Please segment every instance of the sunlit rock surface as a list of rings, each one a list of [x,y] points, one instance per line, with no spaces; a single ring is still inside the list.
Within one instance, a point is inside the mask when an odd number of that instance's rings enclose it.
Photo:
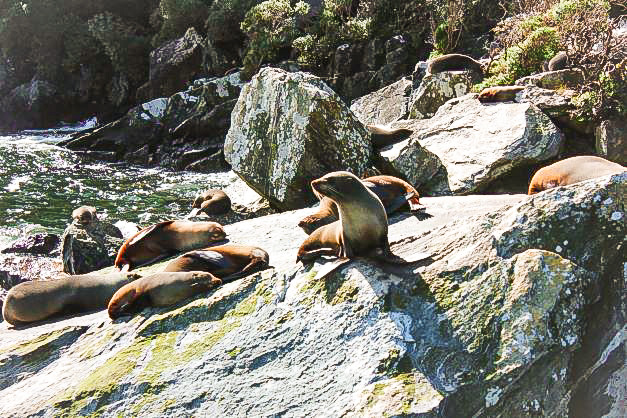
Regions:
[[[392,250],[403,257],[419,251],[432,254],[432,258],[411,266],[383,265],[362,259],[351,262],[321,280],[314,276],[329,265],[322,261],[306,268],[294,263],[296,250],[306,235],[295,225],[311,208],[253,219],[225,226],[230,242],[259,245],[268,251],[273,268],[226,285],[211,293],[166,309],[149,308],[137,315],[112,322],[103,312],[17,329],[0,326],[0,415],[4,417],[77,415],[124,416],[180,416],[184,415],[233,416],[285,415],[368,416],[388,415],[517,417],[524,416],[619,416],[625,395],[624,352],[625,215],[624,208],[627,174],[600,178],[534,195],[454,196],[421,199],[431,217],[423,220],[404,213],[389,219]],[[137,270],[145,274],[162,268],[161,264]]]
[[[289,73],[279,69],[267,67],[263,69],[243,88],[231,118],[231,125],[224,144],[225,158],[235,172],[254,189],[274,206],[283,210],[301,208],[315,200],[310,186],[311,181],[331,171],[348,170],[360,176],[370,167],[372,156],[372,147],[367,133],[362,124],[336,94],[319,78],[307,73]]]

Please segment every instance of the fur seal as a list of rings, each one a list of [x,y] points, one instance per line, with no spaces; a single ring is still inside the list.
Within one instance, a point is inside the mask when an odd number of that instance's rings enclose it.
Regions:
[[[203,192],[196,197],[192,205],[192,210],[189,216],[197,216],[201,211],[209,215],[217,215],[227,213],[231,208],[231,200],[225,192],[219,189],[210,189]]]
[[[74,221],[82,225],[87,225],[97,219],[97,211],[95,207],[89,206],[82,206],[72,211],[72,217]]]
[[[388,221],[384,206],[376,194],[367,188],[361,180],[351,173],[343,171],[329,173],[318,179],[311,182],[312,187],[318,194],[328,197],[337,205],[339,213],[339,220],[316,229],[304,242],[298,250],[297,261],[307,262],[320,255],[333,255],[343,258],[351,258],[359,256],[365,256],[388,263],[393,262],[406,262],[391,252],[388,240]]]
[[[269,265],[269,256],[267,252],[259,247],[238,245],[224,245],[188,252],[169,262],[162,271],[166,272],[203,271],[208,272],[226,281],[231,281],[248,275],[264,269]]]
[[[545,61],[543,65],[543,71],[555,71],[565,69],[570,66],[569,59],[566,51],[560,51],[552,58],[547,62]]]
[[[565,186],[594,178],[612,174],[618,174],[627,170],[627,168],[618,164],[596,156],[577,156],[562,160],[538,170],[533,176],[530,183],[528,191],[528,195],[530,195],[559,186]]]
[[[3,305],[2,313],[5,321],[13,325],[19,325],[42,320],[59,314],[84,312],[106,308],[111,297],[121,287],[139,278],[139,275],[132,273],[118,273],[103,275],[91,274],[61,277],[55,280],[45,281],[32,281],[18,284],[9,291]]]
[[[366,187],[376,194],[383,204],[387,215],[391,214],[398,210],[417,210],[422,208],[419,199],[419,195],[413,186],[401,179],[396,177],[385,175],[374,176],[361,180]],[[298,224],[306,233],[311,234],[318,228],[339,219],[339,215],[336,204],[328,197],[321,196],[316,193],[320,199],[320,205],[317,212],[302,219]]]
[[[483,103],[490,102],[498,102],[513,101],[517,93],[524,90],[527,87],[521,86],[495,86],[491,87],[485,88],[478,94],[478,100]]]
[[[144,277],[133,282],[129,283],[117,290],[110,300],[107,308],[110,318],[115,319],[125,314],[137,312],[148,306],[169,306],[199,293],[207,291],[220,285],[222,281],[210,273],[193,271],[195,272],[176,272],[158,273]]]
[[[443,55],[428,61],[426,75],[439,73],[447,71],[460,71],[471,70],[479,74],[483,75],[483,71],[481,63],[466,55],[460,54],[446,54],[448,55]]]
[[[366,129],[371,133],[371,142],[376,150],[377,149],[399,142],[409,137],[413,131],[405,128],[396,128],[398,129],[389,128],[383,125],[374,124],[366,124]]]
[[[144,265],[152,263],[163,258],[169,257],[179,252],[202,248],[213,242],[222,240],[227,236],[221,224],[214,222],[196,222],[180,220],[170,220],[153,225],[140,231],[124,242],[118,252],[114,265],[120,270],[127,266],[129,270]]]

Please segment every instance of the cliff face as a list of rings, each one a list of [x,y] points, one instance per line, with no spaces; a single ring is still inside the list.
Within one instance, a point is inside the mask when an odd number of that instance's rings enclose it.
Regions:
[[[370,416],[414,414],[418,416],[618,416],[625,395],[624,350],[625,217],[624,208],[627,174],[593,180],[531,196],[518,195],[421,198],[431,217],[423,220],[407,214],[391,217],[390,236],[393,252],[403,256],[426,251],[432,257],[417,264],[402,266],[380,265],[365,259],[354,260],[322,279],[315,277],[329,266],[329,260],[306,267],[294,263],[296,250],[306,235],[294,226],[311,208],[242,221],[225,227],[231,242],[258,245],[270,252],[271,268],[169,309],[147,309],[135,316],[111,321],[103,311],[16,330],[3,323],[0,329],[0,415],[5,417],[74,415],[131,416],[229,415],[234,416],[287,415]],[[145,268],[142,272],[157,271],[162,264]]]

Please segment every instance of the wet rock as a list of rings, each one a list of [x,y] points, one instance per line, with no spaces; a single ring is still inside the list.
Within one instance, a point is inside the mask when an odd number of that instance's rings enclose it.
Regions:
[[[453,98],[460,97],[470,92],[472,86],[480,80],[479,76],[475,73],[471,71],[448,71],[427,75],[422,78],[420,85],[411,95],[409,103],[409,114],[411,119],[420,119],[432,117],[440,107],[449,100]]]
[[[19,239],[6,248],[2,249],[1,253],[5,254],[10,253],[15,253],[39,255],[48,255],[54,251],[58,246],[60,242],[60,239],[58,235],[49,233],[35,233]]]
[[[67,227],[63,234],[61,241],[61,253],[64,272],[74,275],[87,273],[113,265],[117,253],[124,241],[123,235],[119,228],[107,221],[97,219],[86,225],[80,223],[75,220]]]
[[[150,52],[150,64],[148,86],[143,88],[147,91],[147,97],[141,97],[144,101],[160,97],[166,97],[183,90],[188,82],[198,77],[202,71],[203,39],[193,27],[187,30],[183,37],[171,41]]]
[[[221,78],[201,79],[186,91],[177,93],[168,98],[159,98],[133,108],[122,118],[87,133],[77,135],[60,144],[74,150],[87,150],[89,154],[104,156],[111,160],[124,160],[139,164],[151,166],[157,165],[168,168],[181,170],[186,169],[208,172],[223,171],[228,167],[222,155],[223,142],[230,123],[230,115],[239,94],[241,82],[237,73]]]
[[[224,144],[225,158],[235,172],[251,187],[268,200],[274,206],[283,210],[301,207],[314,200],[309,182],[333,170],[349,170],[361,176],[370,164],[372,150],[366,130],[336,94],[321,79],[306,73],[290,73],[272,68],[264,68],[243,88],[232,114],[231,125]]]
[[[627,173],[597,179],[532,195],[424,197],[431,218],[422,221],[406,213],[391,218],[390,237],[393,251],[401,255],[429,251],[433,258],[418,265],[387,267],[365,260],[352,261],[320,281],[314,276],[329,265],[324,261],[305,267],[294,264],[294,255],[305,234],[293,226],[309,209],[272,215],[227,226],[228,237],[236,244],[256,236],[256,244],[267,250],[274,269],[255,274],[169,308],[147,308],[138,315],[113,322],[102,312],[19,330],[0,325],[0,376],[5,376],[0,416],[101,414],[105,416],[147,415],[166,410],[168,415],[317,415],[322,409],[330,416],[422,415],[452,417],[479,416],[574,416],[582,412],[594,418],[618,411],[625,396],[624,376],[624,211],[622,199],[627,189]]]
[[[596,149],[597,154],[607,159],[623,165],[627,165],[627,121],[624,119],[618,119],[614,120],[605,120],[595,129]]]
[[[350,108],[360,121],[365,124],[386,124],[407,118],[408,112],[408,104],[411,93],[412,82],[408,78],[403,78],[395,83],[355,100],[352,104]]]
[[[563,70],[551,71],[541,73],[519,79],[514,83],[517,85],[534,85],[541,88],[554,90],[566,87],[578,87],[583,81],[583,75],[580,69],[564,69]]]
[[[398,122],[392,127],[405,127],[414,131],[410,138],[381,150],[383,171],[391,171],[406,179],[416,187],[418,191],[434,195],[475,193],[486,188],[495,179],[505,176],[516,168],[544,161],[556,156],[564,139],[563,135],[546,115],[532,103],[507,103],[481,104],[476,98],[476,93],[447,101],[431,119],[422,121]]]

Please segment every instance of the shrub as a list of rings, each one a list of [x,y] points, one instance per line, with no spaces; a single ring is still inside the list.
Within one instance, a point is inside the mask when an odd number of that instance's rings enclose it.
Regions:
[[[194,27],[198,30],[202,29],[209,14],[211,0],[161,0],[159,4],[158,11],[162,21],[159,32],[153,37],[152,42],[153,47],[157,47],[170,40],[182,37],[188,28]]]

